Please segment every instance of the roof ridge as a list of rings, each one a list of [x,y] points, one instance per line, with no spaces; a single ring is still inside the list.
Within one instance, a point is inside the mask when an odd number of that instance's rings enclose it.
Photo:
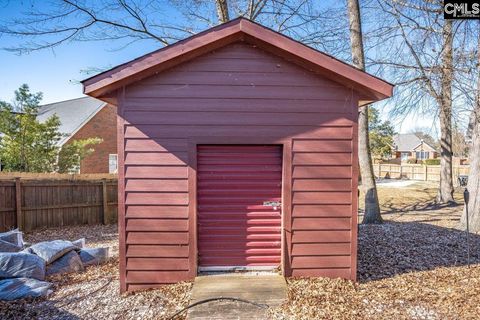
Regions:
[[[55,104],[71,101],[76,100],[90,98],[97,99],[87,95],[83,95],[85,96],[74,98],[68,99],[55,102],[53,102],[45,104],[39,105],[39,107],[43,107],[48,106]]]

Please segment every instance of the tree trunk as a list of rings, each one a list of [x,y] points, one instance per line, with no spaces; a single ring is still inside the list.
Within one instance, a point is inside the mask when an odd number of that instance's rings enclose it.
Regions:
[[[358,123],[358,138],[359,146],[358,151],[360,172],[362,183],[362,187],[365,197],[365,213],[362,223],[366,224],[371,223],[382,223],[383,221],[380,212],[371,156],[369,144],[368,125],[368,106],[360,107]],[[348,11],[350,26],[350,38],[353,64],[361,70],[365,70],[364,48],[363,44],[359,4],[358,0],[348,0]]]
[[[453,43],[452,20],[445,20],[443,28],[443,48],[444,52],[442,56],[442,71],[441,94],[439,101],[440,110],[441,150],[440,173],[440,183],[437,198],[437,203],[455,203],[453,196],[454,189],[453,188],[452,161],[452,93],[453,71]]]
[[[472,135],[472,144],[470,150],[470,173],[469,171],[467,190],[468,188],[470,196],[469,199],[468,207],[470,230],[471,232],[480,233],[480,96],[477,100],[475,111],[475,124]],[[460,224],[462,229],[466,229],[466,212],[464,209]]]
[[[477,80],[477,88],[476,103],[473,111],[472,112],[472,142],[469,153],[470,170],[468,178],[468,183],[467,188],[470,194],[468,206],[468,213],[470,228],[469,228],[471,232],[480,233],[480,73]],[[460,223],[461,228],[466,229],[466,211],[464,210]],[[478,49],[477,53],[478,57],[478,68],[480,68],[480,38],[478,44]]]
[[[218,19],[220,23],[224,23],[229,21],[229,16],[228,5],[227,0],[215,0],[216,4],[217,14]]]

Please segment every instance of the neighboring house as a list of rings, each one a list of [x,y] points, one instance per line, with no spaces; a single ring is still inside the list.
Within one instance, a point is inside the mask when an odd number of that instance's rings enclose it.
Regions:
[[[39,108],[38,120],[45,120],[55,114],[59,117],[61,123],[59,131],[67,135],[60,142],[61,146],[67,144],[76,139],[83,139],[96,137],[100,138],[104,141],[94,146],[95,151],[81,162],[78,173],[116,173],[117,169],[116,123],[116,107],[99,100],[89,97],[80,98],[43,105]]]
[[[395,135],[393,139],[394,143],[392,153],[392,158],[397,159],[401,162],[406,162],[411,159],[415,160],[419,160],[434,159],[438,157],[438,151],[432,146],[427,143],[416,135],[412,133],[410,134],[399,134]]]

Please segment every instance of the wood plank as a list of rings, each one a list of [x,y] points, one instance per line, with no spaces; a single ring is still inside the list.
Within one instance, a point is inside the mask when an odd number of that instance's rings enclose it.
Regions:
[[[86,202],[88,203],[73,203],[57,205],[43,205],[24,207],[23,206],[22,211],[36,211],[45,210],[60,209],[64,209],[85,208],[100,207],[104,204],[100,203],[90,203]],[[69,210],[64,210],[67,211]]]
[[[157,257],[174,258],[188,258],[188,245],[140,245],[132,244],[127,246],[127,251],[126,255],[129,259],[130,257],[145,258],[153,258]]]
[[[164,111],[187,112],[217,112],[234,113],[238,112],[289,113],[310,113],[314,112],[319,113],[352,114],[351,102],[348,98],[336,100],[316,99],[285,99],[272,101],[267,99],[235,99],[205,98],[201,99],[191,98],[184,98],[180,99],[160,97],[154,98],[138,97],[140,98],[132,98],[127,100],[126,110],[131,111]]]
[[[182,245],[188,244],[188,232],[149,232],[142,231],[138,232],[127,232],[127,244],[160,244],[165,245],[169,244]]]
[[[222,72],[249,72],[276,73],[274,74],[282,73],[293,74],[300,68],[293,64],[284,60],[282,62],[269,59],[267,60],[262,59],[260,60],[240,59],[232,58],[214,59],[214,56],[206,55],[208,56],[199,57],[190,63],[186,63],[178,66],[175,70],[177,72],[196,72],[200,71],[215,72],[221,71]]]
[[[289,99],[314,99],[339,100],[350,94],[349,90],[343,87],[324,87],[320,88],[304,87],[278,86],[241,86],[219,85],[159,85],[143,86],[127,88],[128,93],[127,98],[154,97],[179,98],[195,98],[199,99],[217,97],[221,99],[270,99],[274,100]]]
[[[126,152],[125,161],[125,165],[186,165],[187,163],[188,156],[186,152],[165,153],[157,152]]]
[[[21,182],[20,178],[16,178],[15,181],[15,200],[16,206],[15,204],[16,212],[16,219],[18,228],[23,231],[24,230],[30,230],[29,228],[25,229],[25,225],[24,214],[22,211],[22,189]]]
[[[338,217],[332,218],[313,218],[310,217],[306,218],[293,218],[293,229],[296,230],[351,230],[351,220],[349,217],[345,218]]]
[[[343,242],[351,242],[351,235],[350,231],[299,231],[293,230],[292,243],[322,243]]]
[[[143,178],[166,179],[183,179],[188,178],[188,166],[138,166],[130,165],[126,166],[125,173],[125,178]]]
[[[292,269],[303,268],[349,268],[351,263],[350,259],[350,255],[343,256],[296,256],[292,257]]]
[[[293,179],[300,178],[323,178],[327,179],[329,178],[333,179],[346,178],[352,178],[352,170],[351,166],[340,166],[333,165],[329,166],[295,166],[293,169]]]
[[[352,205],[324,205],[326,204],[318,205],[297,205],[299,204],[293,206],[292,217],[351,217],[353,213],[352,212]]]
[[[152,77],[143,81],[142,85],[146,86],[159,85],[219,85],[242,86],[281,86],[304,87],[315,87],[319,88],[332,87],[340,87],[341,85],[325,78],[319,77],[313,73],[300,68],[297,69],[298,72],[282,75],[273,76],[268,72],[260,72],[256,71],[250,72],[245,72],[211,71],[200,71],[186,72],[176,68],[166,72],[157,77]],[[224,54],[215,53],[214,58],[216,60],[228,58],[230,61],[232,58],[239,59],[236,57],[225,57]],[[281,63],[285,61],[272,55],[272,58]],[[258,59],[266,58],[260,56]],[[267,64],[272,62],[265,61]]]
[[[329,127],[307,126],[263,126],[247,125],[235,126],[229,125],[203,126],[184,126],[176,125],[172,126],[166,125],[140,125],[134,126],[128,125],[125,129],[125,135],[127,139],[132,138],[184,138],[194,136],[207,137],[226,137],[252,138],[250,139],[245,139],[245,144],[254,144],[257,140],[258,136],[267,137],[275,137],[282,138],[299,136],[318,137],[342,139],[347,139],[352,137],[352,127]]]
[[[190,279],[190,274],[186,271],[127,271],[126,276],[126,282],[128,286],[128,291],[133,290],[139,287],[133,287],[129,284],[148,284],[148,288],[152,284],[159,283],[163,284],[180,282],[181,281],[186,281]]]
[[[126,224],[126,231],[170,231],[174,232],[183,231],[188,231],[188,219],[127,219]]]
[[[125,151],[128,152],[136,151],[137,152],[164,152],[183,151],[187,151],[188,140],[184,139],[127,139],[125,142]]]
[[[130,205],[126,207],[126,217],[129,218],[188,218],[188,207],[186,206],[134,206]]]
[[[293,191],[350,191],[352,187],[351,179],[294,179],[293,184]]]
[[[297,243],[292,245],[292,256],[321,256],[344,255],[349,255],[351,247],[350,243]]]
[[[352,153],[293,153],[293,165],[352,165]]]
[[[208,112],[193,112],[186,115],[180,112],[165,112],[161,111],[153,112],[146,111],[144,112],[133,111],[125,113],[125,119],[127,124],[139,125],[154,124],[160,125],[164,124],[169,125],[266,125],[287,125],[291,126],[298,125],[304,126],[309,125],[338,126],[350,126],[352,122],[347,115],[320,113],[313,112],[311,113],[280,113],[238,112],[232,117],[232,113]]]
[[[294,139],[293,142],[293,151],[296,152],[352,152],[352,140],[302,140]]]
[[[125,198],[125,204],[128,205],[188,205],[188,193],[138,193],[126,192]]]
[[[140,270],[163,271],[188,271],[188,267],[189,259],[187,258],[127,258],[127,270]]]
[[[188,179],[177,179],[173,180],[163,179],[135,179],[127,178],[126,183],[125,189],[127,192],[132,191],[142,191],[159,192],[163,191],[174,192],[188,192]]]
[[[125,158],[125,152],[124,148],[125,144],[125,140],[124,129],[125,127],[122,115],[124,111],[124,99],[125,95],[123,90],[118,90],[117,93],[118,100],[117,115],[117,142],[118,164],[118,186],[117,190],[118,208],[118,222],[119,244],[119,272],[120,292],[122,293],[127,290],[126,277],[126,251],[127,247],[126,242],[125,219],[125,168],[124,160]]]
[[[294,192],[293,197],[292,203],[295,204],[351,204],[352,200],[352,196],[351,192]]]

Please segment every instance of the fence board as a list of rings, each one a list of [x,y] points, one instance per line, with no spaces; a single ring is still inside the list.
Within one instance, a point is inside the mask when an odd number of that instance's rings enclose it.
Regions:
[[[117,179],[88,179],[84,177],[80,179],[68,179],[56,177],[50,179],[34,176],[26,176],[25,180],[21,179],[16,183],[14,178],[9,180],[0,178],[0,232],[19,227],[25,231],[45,228],[84,224],[115,223],[117,219]],[[22,216],[23,226],[18,224],[18,218]]]
[[[394,164],[374,164],[374,173],[377,178],[398,179],[406,179],[424,181],[432,181],[436,182],[440,180],[440,165],[432,165],[424,166],[426,165],[404,164],[400,165]],[[453,166],[453,179],[455,184],[459,175],[468,175],[469,171],[469,165]]]

